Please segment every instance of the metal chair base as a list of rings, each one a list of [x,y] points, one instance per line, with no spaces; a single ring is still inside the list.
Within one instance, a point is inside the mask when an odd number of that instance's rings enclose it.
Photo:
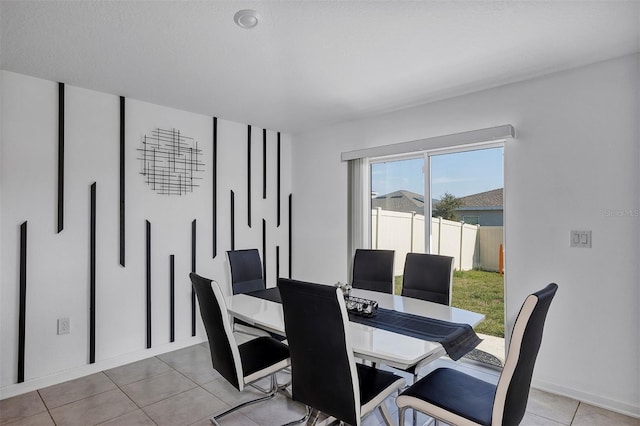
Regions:
[[[211,417],[210,420],[213,425],[220,426],[218,420],[227,415],[235,411],[247,406],[257,403],[269,400],[275,397],[279,389],[276,380],[275,373],[270,376],[271,378],[271,387],[266,395],[263,397],[248,401],[245,402],[231,408],[223,412]]]

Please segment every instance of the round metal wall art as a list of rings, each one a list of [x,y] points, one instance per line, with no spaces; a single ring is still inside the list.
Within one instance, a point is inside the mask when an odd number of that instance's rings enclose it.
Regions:
[[[170,130],[157,128],[152,131],[150,135],[144,135],[142,142],[142,148],[138,149],[141,163],[141,174],[144,178],[147,185],[156,192],[163,195],[186,195],[199,186],[198,181],[203,179],[204,165],[202,158],[202,150],[198,148],[198,142],[193,138],[184,135],[177,129]]]

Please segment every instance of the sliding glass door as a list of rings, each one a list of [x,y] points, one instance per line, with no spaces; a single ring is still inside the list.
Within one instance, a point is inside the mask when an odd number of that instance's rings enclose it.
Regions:
[[[370,234],[371,248],[378,249],[389,249],[395,251],[394,274],[396,278],[396,290],[400,291],[401,276],[403,272],[406,254],[410,252],[425,253],[425,214],[424,191],[425,186],[424,171],[424,154],[415,157],[385,161],[373,161],[370,166],[371,188],[371,227]],[[426,207],[428,213],[429,204]]]
[[[390,249],[395,251],[394,273],[396,277],[395,293],[400,295],[405,256],[408,252],[438,254],[454,257],[455,265],[452,305],[485,314],[486,319],[478,328],[478,332],[496,338],[493,351],[498,359],[504,359],[504,306],[503,258],[504,254],[504,221],[503,144],[492,144],[482,148],[427,151],[401,157],[385,158],[369,158],[370,206],[370,247],[376,249]]]

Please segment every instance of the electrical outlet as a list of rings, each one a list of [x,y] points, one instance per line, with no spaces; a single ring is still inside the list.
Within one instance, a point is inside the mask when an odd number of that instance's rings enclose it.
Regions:
[[[70,332],[70,320],[67,316],[67,318],[59,318],[57,321],[57,334],[60,335],[65,334],[69,334]]]
[[[570,247],[591,248],[591,234],[592,234],[590,230],[570,230]]]

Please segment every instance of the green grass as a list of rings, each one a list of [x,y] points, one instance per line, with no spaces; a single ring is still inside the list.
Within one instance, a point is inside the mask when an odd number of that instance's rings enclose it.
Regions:
[[[486,319],[475,328],[476,332],[504,338],[504,288],[503,277],[499,273],[476,270],[469,271],[455,271],[453,281],[453,297],[452,306],[484,314]],[[401,294],[402,276],[395,276],[395,294]]]

